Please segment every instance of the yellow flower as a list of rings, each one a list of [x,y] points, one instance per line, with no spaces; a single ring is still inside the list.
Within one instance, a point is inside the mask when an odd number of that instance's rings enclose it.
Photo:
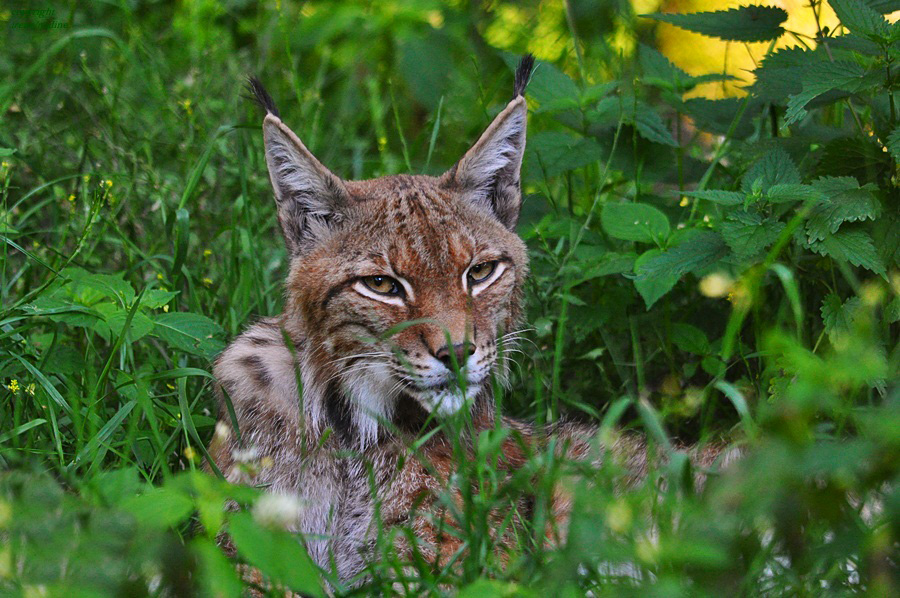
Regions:
[[[685,207],[688,205],[689,205],[689,201],[687,197],[685,196],[683,196],[678,206]]]
[[[209,257],[212,255],[212,251],[209,249],[205,249],[203,252],[203,256],[205,257]]]
[[[207,277],[206,277],[202,279],[202,283],[206,286],[208,287],[212,285],[213,284],[213,280],[211,278]]]
[[[17,393],[20,387],[17,379],[12,379],[8,385],[7,386],[8,389],[13,393]]]
[[[164,279],[164,275],[161,273],[157,273],[156,278],[161,281]]]
[[[187,459],[192,461],[196,458],[197,454],[195,450],[191,446],[187,446],[184,450],[184,455]]]
[[[164,304],[162,309],[163,309],[164,312],[167,313],[169,312],[169,308],[168,304]]]
[[[189,99],[185,99],[179,102],[179,103],[183,108],[188,115],[192,115],[192,101]]]
[[[70,194],[67,199],[68,202],[73,203],[75,203],[74,202],[76,198],[75,194]]]
[[[84,174],[82,178],[84,183],[86,184],[90,182],[91,178],[91,175]]]
[[[112,187],[114,182],[109,179],[105,179],[102,184],[108,189]]]

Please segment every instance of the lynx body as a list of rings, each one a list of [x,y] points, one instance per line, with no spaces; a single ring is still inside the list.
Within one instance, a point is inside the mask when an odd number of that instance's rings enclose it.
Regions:
[[[496,427],[490,379],[505,377],[510,363],[502,347],[514,344],[522,313],[522,288],[528,269],[526,248],[514,231],[521,203],[520,170],[525,145],[527,108],[523,93],[532,65],[528,56],[517,71],[514,97],[461,160],[443,176],[393,176],[367,181],[343,181],[324,167],[281,120],[270,97],[255,80],[250,85],[267,112],[263,125],[267,164],[278,208],[278,216],[291,257],[284,314],[253,325],[228,347],[215,364],[216,379],[233,404],[242,440],[233,434],[212,443],[213,459],[230,480],[262,484],[270,492],[295,496],[301,506],[292,530],[302,532],[313,560],[349,581],[363,569],[378,530],[402,523],[413,529],[423,555],[442,563],[459,549],[460,541],[440,531],[442,508],[438,496],[454,472],[452,439],[429,423],[460,412],[470,413],[472,424],[462,441],[469,444],[480,430]],[[529,447],[543,447],[548,436],[525,424],[504,418],[498,425],[514,430],[503,445],[499,468],[512,472],[523,464]],[[556,430],[576,458],[587,454],[589,433],[561,425]],[[638,476],[645,466],[643,444],[633,437],[622,437],[620,449]],[[550,507],[552,517],[565,518],[569,502],[559,494]],[[261,464],[250,477],[240,462],[250,449]],[[524,496],[515,511],[514,521],[529,517],[533,506]],[[223,402],[221,420],[230,422]],[[424,432],[434,432],[415,447]]]

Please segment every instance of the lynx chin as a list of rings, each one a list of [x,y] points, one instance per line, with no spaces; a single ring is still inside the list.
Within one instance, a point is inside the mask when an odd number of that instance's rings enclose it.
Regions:
[[[302,535],[313,560],[353,584],[371,556],[377,530],[403,524],[414,531],[419,552],[440,566],[461,549],[461,541],[443,526],[447,505],[438,496],[454,483],[453,440],[471,446],[479,431],[499,426],[513,430],[504,443],[500,471],[515,472],[527,459],[527,447],[544,447],[549,433],[508,418],[496,421],[491,380],[505,381],[510,365],[509,349],[515,345],[521,327],[523,284],[529,270],[525,245],[514,232],[521,206],[520,172],[526,139],[527,104],[523,94],[534,62],[526,55],[516,71],[513,97],[464,156],[442,176],[400,175],[360,181],[343,180],[324,166],[281,119],[272,98],[254,78],[249,87],[266,113],[263,123],[265,154],[280,224],[290,256],[284,313],[252,325],[223,352],[214,366],[220,389],[220,419],[231,427],[224,394],[232,401],[240,433],[218,433],[210,449],[216,464],[229,480],[264,485],[273,495],[287,495],[298,510],[284,525]],[[576,459],[587,456],[591,431],[560,424],[553,430]],[[536,507],[524,496],[508,526],[497,524],[500,545]],[[640,440],[622,436],[618,446],[639,474],[645,461]],[[450,438],[441,422],[464,412],[472,423],[458,438]],[[550,507],[551,519],[565,520],[569,502],[561,492]],[[248,454],[265,466],[245,468]]]

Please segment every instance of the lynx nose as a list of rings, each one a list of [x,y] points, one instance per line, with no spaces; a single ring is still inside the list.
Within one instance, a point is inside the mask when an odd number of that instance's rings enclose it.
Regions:
[[[440,349],[435,353],[435,357],[443,363],[443,365],[452,371],[454,367],[451,355],[451,351],[456,360],[456,364],[458,368],[464,367],[466,358],[470,352],[470,343],[465,342],[452,345],[446,345]]]

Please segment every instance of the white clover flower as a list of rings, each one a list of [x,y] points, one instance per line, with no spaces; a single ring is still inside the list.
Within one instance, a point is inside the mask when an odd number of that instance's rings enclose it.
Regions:
[[[296,523],[300,516],[301,502],[297,496],[290,494],[281,494],[267,493],[258,499],[252,510],[253,517],[260,524],[271,527],[287,528]]]

